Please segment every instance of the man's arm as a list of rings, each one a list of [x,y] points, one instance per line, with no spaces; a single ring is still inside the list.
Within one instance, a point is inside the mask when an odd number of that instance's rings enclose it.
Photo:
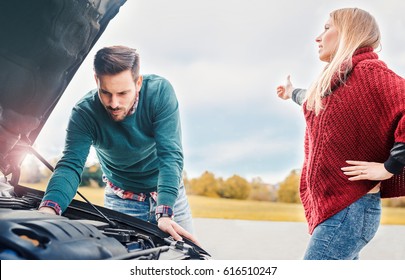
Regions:
[[[163,79],[159,88],[159,92],[155,96],[155,110],[153,120],[153,127],[159,161],[158,195],[158,199],[156,211],[156,216],[159,228],[163,231],[168,233],[176,240],[181,240],[183,236],[193,241],[194,243],[199,244],[195,237],[180,226],[172,219],[175,214],[173,211],[173,206],[177,197],[182,178],[183,164],[183,153],[181,139],[181,129],[178,102],[174,90],[168,81]]]
[[[68,125],[63,156],[56,165],[55,171],[50,180],[40,206],[40,211],[50,213],[54,212],[60,214],[67,208],[77,191],[81,179],[81,175],[87,158],[92,141],[90,135],[91,127],[88,126],[86,121],[74,108]]]
[[[158,205],[166,205],[172,208],[177,197],[179,187],[182,179],[183,161],[183,153],[181,139],[181,129],[178,102],[173,88],[167,80],[162,79],[160,84],[158,93],[154,95],[153,130],[159,162],[158,193]]]

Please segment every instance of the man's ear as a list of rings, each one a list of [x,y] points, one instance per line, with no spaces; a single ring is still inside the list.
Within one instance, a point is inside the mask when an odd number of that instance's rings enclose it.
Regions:
[[[140,75],[137,80],[136,82],[136,86],[140,92],[141,89],[143,80],[143,77],[144,76]]]

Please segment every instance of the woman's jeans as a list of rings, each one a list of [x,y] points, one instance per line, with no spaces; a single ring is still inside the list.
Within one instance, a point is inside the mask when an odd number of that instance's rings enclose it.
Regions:
[[[116,195],[110,188],[106,187],[105,189],[104,204],[105,207],[122,213],[130,215],[135,217],[152,223],[157,224],[155,217],[155,211],[157,204],[153,198],[149,196],[143,201],[139,201],[128,199],[123,199]],[[186,230],[191,233],[193,232],[193,226],[191,213],[184,187],[182,184],[179,188],[179,192],[173,208],[174,216],[174,221]]]
[[[359,253],[362,249],[374,236],[380,224],[381,208],[380,193],[374,193],[365,195],[349,206],[323,222],[316,227],[312,235],[305,254],[304,259],[309,260],[353,260],[359,258]]]

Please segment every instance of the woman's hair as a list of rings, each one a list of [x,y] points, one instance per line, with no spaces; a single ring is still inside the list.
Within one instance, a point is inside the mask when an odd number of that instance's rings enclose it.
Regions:
[[[338,32],[338,46],[335,53],[318,78],[311,86],[308,90],[306,97],[307,110],[314,110],[317,116],[323,108],[322,98],[331,93],[334,79],[338,78],[340,82],[344,82],[345,78],[352,68],[352,57],[356,50],[363,47],[371,47],[375,49],[380,46],[380,33],[378,25],[373,16],[363,10],[356,8],[346,8],[333,11],[330,15],[332,23],[336,28]]]
[[[128,47],[122,46],[112,46],[100,49],[96,54],[94,60],[94,70],[97,76],[110,75],[114,75],[126,70],[131,70],[135,82],[139,76],[139,70],[140,66],[139,59],[139,55],[136,50]]]

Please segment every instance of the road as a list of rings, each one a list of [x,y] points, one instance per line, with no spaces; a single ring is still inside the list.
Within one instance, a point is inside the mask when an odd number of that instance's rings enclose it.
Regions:
[[[195,234],[205,250],[211,254],[213,259],[224,260],[301,260],[310,236],[307,232],[307,223],[293,222],[250,221],[240,220],[230,220],[218,219],[194,218]],[[381,225],[375,237],[363,250],[360,255],[360,260],[405,260],[405,226],[393,225]]]

